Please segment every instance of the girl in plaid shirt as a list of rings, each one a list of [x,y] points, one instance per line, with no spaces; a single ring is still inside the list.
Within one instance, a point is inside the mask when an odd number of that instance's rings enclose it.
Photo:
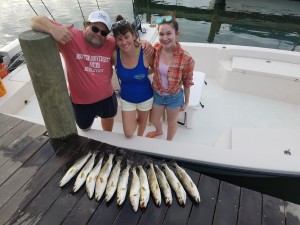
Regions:
[[[152,86],[153,90],[154,98],[153,106],[150,115],[150,122],[154,125],[156,130],[148,133],[146,136],[152,138],[163,134],[162,123],[161,118],[166,110],[168,127],[167,132],[167,140],[171,140],[174,138],[177,128],[177,121],[180,111],[184,111],[189,104],[190,88],[193,84],[193,72],[195,63],[192,57],[184,50],[181,47],[177,40],[179,33],[178,28],[178,24],[173,13],[158,18],[156,22],[158,25],[159,43],[155,44],[154,64],[153,68],[154,70],[154,74]]]

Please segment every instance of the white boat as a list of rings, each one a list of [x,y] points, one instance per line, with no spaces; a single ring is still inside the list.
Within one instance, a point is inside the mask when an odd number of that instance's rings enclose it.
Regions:
[[[192,55],[196,62],[194,79],[196,84],[192,87],[191,103],[186,112],[181,114],[177,132],[173,141],[166,141],[166,125],[164,125],[164,135],[153,139],[136,136],[130,139],[126,139],[123,134],[121,117],[118,113],[113,132],[106,132],[101,130],[100,120],[96,119],[90,131],[83,131],[78,128],[79,135],[87,137],[117,146],[152,155],[181,160],[207,169],[256,175],[300,177],[300,53],[280,50],[253,47],[200,43],[180,43]],[[0,112],[37,123],[44,124],[43,118],[33,88],[26,64],[21,64],[2,80],[8,92],[0,100]],[[0,54],[8,61],[21,50],[17,40],[0,49]],[[143,25],[147,32],[141,37],[154,43],[157,33],[156,28],[148,25]],[[145,133],[154,129],[149,123]],[[118,83],[114,80],[115,90],[119,88]]]

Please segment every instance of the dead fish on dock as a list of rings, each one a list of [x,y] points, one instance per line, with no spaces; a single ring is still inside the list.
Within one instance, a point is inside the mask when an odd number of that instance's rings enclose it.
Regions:
[[[160,206],[161,204],[161,193],[160,189],[156,175],[153,164],[153,162],[152,160],[148,160],[149,167],[148,172],[148,178],[149,182],[150,190],[154,199],[156,205]]]
[[[158,181],[159,185],[165,200],[166,205],[171,205],[173,200],[172,195],[171,188],[164,173],[159,168],[156,164],[155,167],[155,168]]]
[[[117,204],[120,205],[124,202],[127,192],[128,183],[129,177],[129,171],[131,167],[133,164],[133,162],[129,160],[127,160],[127,164],[126,168],[122,170],[118,183],[117,190]]]
[[[73,188],[73,192],[77,192],[79,189],[84,183],[85,182],[88,175],[92,169],[93,167],[96,155],[94,152],[92,156],[87,163],[80,172],[77,177]]]
[[[83,166],[85,164],[92,154],[90,151],[88,154],[82,157],[75,162],[72,167],[68,170],[59,183],[59,186],[62,187],[72,179]]]
[[[147,175],[144,170],[142,165],[141,164],[137,166],[139,169],[140,188],[140,207],[142,208],[146,208],[147,205],[149,200],[150,194],[149,182],[148,181]]]
[[[163,162],[162,165],[162,167],[166,175],[166,177],[170,185],[175,192],[176,195],[179,203],[182,205],[185,205],[186,201],[186,193],[182,185],[172,170],[168,167],[166,162]]]
[[[109,157],[107,161],[104,165],[100,171],[96,181],[95,193],[95,197],[98,202],[101,198],[105,190],[107,183],[108,178],[110,174],[113,165],[112,161],[115,154],[115,151],[111,151],[109,154]]]
[[[115,192],[116,191],[118,182],[121,169],[121,167],[122,157],[118,157],[117,160],[117,161],[109,177],[106,188],[105,199],[107,203],[110,199],[111,199]]]
[[[130,190],[129,196],[130,202],[133,208],[134,212],[137,212],[139,204],[140,198],[140,181],[138,176],[136,172],[136,168],[134,167],[133,166],[131,170],[132,172],[132,178]]]
[[[104,152],[102,152],[99,157],[98,163],[96,165],[91,171],[87,177],[86,182],[86,190],[89,197],[91,199],[93,196],[95,188],[96,180],[101,168],[104,156]]]
[[[191,178],[186,172],[183,168],[181,168],[174,160],[172,163],[173,167],[174,166],[179,179],[187,192],[191,195],[195,202],[199,203],[200,201],[200,195],[197,187],[194,183]]]

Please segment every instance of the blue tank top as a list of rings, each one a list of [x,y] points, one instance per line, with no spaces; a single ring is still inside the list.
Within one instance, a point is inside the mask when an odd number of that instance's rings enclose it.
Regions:
[[[120,54],[120,48],[117,51],[117,62],[115,67],[117,75],[120,80],[120,94],[121,98],[129,102],[137,104],[150,99],[153,95],[153,91],[151,86],[151,82],[148,75],[148,68],[144,67],[143,56],[143,50],[141,49],[139,57],[138,62],[135,68],[129,69],[125,68],[122,64]]]

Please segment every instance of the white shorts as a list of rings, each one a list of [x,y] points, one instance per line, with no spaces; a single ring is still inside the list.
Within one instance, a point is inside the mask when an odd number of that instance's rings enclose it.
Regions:
[[[143,111],[148,111],[152,108],[153,102],[153,97],[143,102],[137,104],[129,102],[120,98],[121,105],[121,109],[124,111],[132,111],[136,110]]]

